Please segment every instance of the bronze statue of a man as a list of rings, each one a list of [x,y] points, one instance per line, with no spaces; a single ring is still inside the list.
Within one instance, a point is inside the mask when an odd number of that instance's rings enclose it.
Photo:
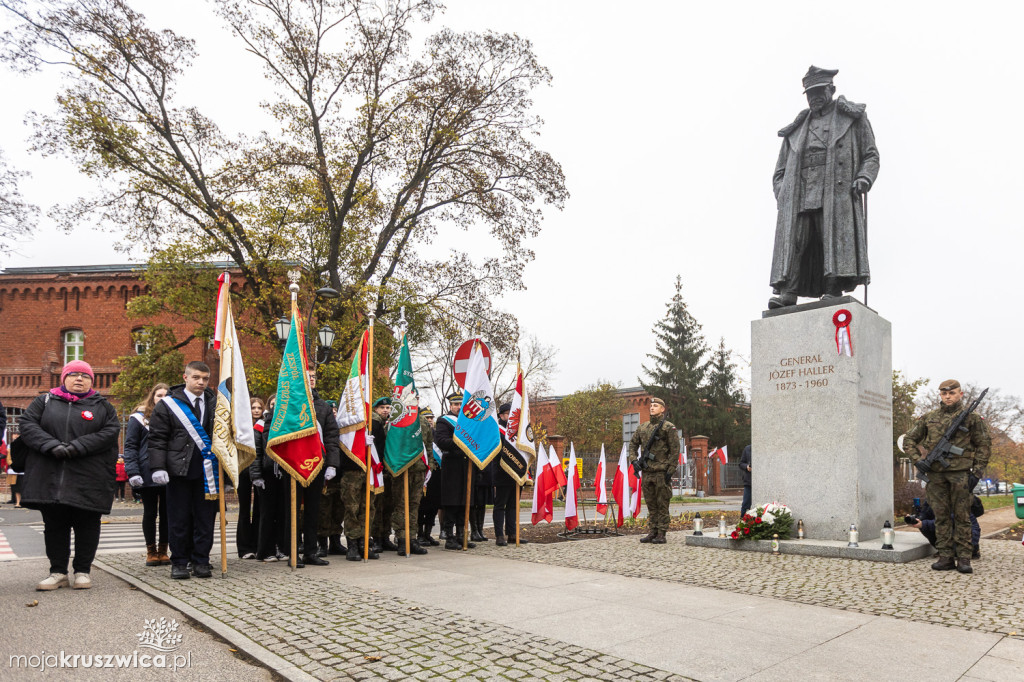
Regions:
[[[870,281],[867,251],[866,200],[863,196],[873,185],[879,169],[879,158],[872,129],[865,112],[865,105],[851,102],[842,97],[834,99],[833,77],[839,72],[811,66],[803,79],[804,92],[810,108],[801,112],[792,123],[778,132],[783,141],[773,178],[778,213],[770,282],[776,296],[769,300],[769,309],[795,305],[799,296],[827,299],[840,296]]]

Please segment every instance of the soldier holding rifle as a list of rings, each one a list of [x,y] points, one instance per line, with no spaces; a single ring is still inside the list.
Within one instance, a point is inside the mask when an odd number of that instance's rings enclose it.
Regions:
[[[970,558],[972,554],[970,511],[972,499],[972,482],[980,479],[989,460],[991,440],[986,423],[974,410],[980,401],[980,397],[970,407],[964,406],[962,388],[957,380],[948,380],[939,385],[941,407],[920,418],[905,436],[904,448],[917,465],[919,458],[928,462],[926,496],[935,514],[936,549],[940,559],[931,565],[933,570],[950,570],[954,568],[962,573],[973,573]],[[953,432],[949,432],[958,420],[963,422]]]

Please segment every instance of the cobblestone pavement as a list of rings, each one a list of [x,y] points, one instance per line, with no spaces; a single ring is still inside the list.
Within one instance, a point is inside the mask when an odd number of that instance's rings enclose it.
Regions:
[[[231,560],[227,579],[171,581],[168,568],[147,569],[134,553],[103,556],[103,563],[143,582],[224,623],[317,679],[466,680],[621,680],[642,681],[691,679],[554,639],[531,635],[505,626],[342,583],[321,569],[309,568],[294,572],[282,565],[264,566],[252,561]]]
[[[685,546],[683,532],[668,533],[668,545],[641,545],[635,536],[500,548],[490,543],[479,543],[476,552],[537,563],[606,572],[624,576],[648,578],[802,603],[1009,635],[1024,639],[1024,548],[1017,542],[981,540],[982,559],[973,562],[974,575],[961,575],[955,571],[937,572],[929,569],[934,558],[902,564],[748,552]]]

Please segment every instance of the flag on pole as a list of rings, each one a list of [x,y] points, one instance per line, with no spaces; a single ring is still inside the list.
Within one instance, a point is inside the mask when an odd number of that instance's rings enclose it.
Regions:
[[[684,465],[688,463],[687,452],[687,448],[684,442],[682,447],[682,451],[680,453],[679,457],[679,461],[680,465]]]
[[[577,464],[574,448],[571,443],[570,447],[569,468],[569,481],[566,488],[565,503],[565,523],[567,531],[574,529],[579,525],[576,498],[576,492],[580,486]]]
[[[618,513],[617,526],[621,526],[626,518],[635,518],[639,513],[641,493],[640,488],[640,480],[634,474],[628,460],[628,444],[624,442],[613,483],[613,496],[618,506]]]
[[[712,456],[718,458],[722,465],[725,465],[728,461],[727,446],[722,446],[715,451]]]
[[[316,420],[312,396],[307,374],[308,362],[306,356],[302,323],[294,299],[291,313],[292,321],[280,368],[273,419],[268,434],[267,453],[281,468],[305,487],[317,476],[323,465],[323,448]]]
[[[531,519],[533,526],[543,520],[550,523],[553,517],[553,493],[557,487],[552,474],[547,451],[543,445],[539,445],[537,451],[536,471],[533,494],[533,502],[531,510]]]
[[[220,371],[211,448],[224,470],[237,489],[239,483],[239,472],[246,468],[254,459],[256,454],[254,432],[251,416],[250,397],[231,306],[229,273],[225,272],[219,276],[220,286],[216,316],[216,334],[213,345],[220,350]]]
[[[487,371],[487,361],[482,352],[480,342],[478,338],[472,349],[466,374],[462,405],[459,411],[454,434],[454,440],[457,445],[481,471],[502,450],[494,394]]]
[[[505,431],[505,438],[512,449],[507,451],[503,446],[500,462],[501,467],[521,486],[528,480],[530,460],[537,455],[530,415],[529,403],[521,368],[517,365],[516,387],[512,398],[510,411]]]
[[[407,335],[403,335],[396,372],[392,400],[390,425],[387,435],[384,457],[384,465],[392,476],[399,476],[423,454],[424,448],[422,437],[422,427],[419,417],[418,396],[413,376],[411,359]]]
[[[597,499],[596,511],[600,514],[607,514],[607,495],[605,478],[606,474],[606,458],[604,445],[602,443],[600,456],[595,477],[594,486]]]
[[[366,471],[367,443],[367,415],[370,410],[369,398],[371,394],[368,371],[369,330],[367,328],[360,339],[341,398],[337,407],[337,422],[339,427],[340,445],[343,454],[360,466],[360,470]],[[371,448],[371,487],[375,494],[383,491],[383,467],[376,453],[375,448]]]
[[[564,471],[562,462],[558,460],[553,448],[550,448],[548,460],[557,487],[561,488],[567,486],[567,479]]]

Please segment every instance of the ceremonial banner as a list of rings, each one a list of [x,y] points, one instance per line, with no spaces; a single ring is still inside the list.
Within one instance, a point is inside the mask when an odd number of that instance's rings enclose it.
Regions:
[[[366,437],[367,415],[369,411],[369,383],[367,374],[368,342],[369,330],[365,330],[356,351],[342,395],[338,405],[336,420],[339,427],[341,451],[365,471],[366,467]]]
[[[594,482],[595,493],[597,500],[596,510],[600,514],[607,514],[607,498],[606,483],[605,479],[606,475],[606,458],[604,445],[602,443],[601,451]]]
[[[454,441],[467,456],[479,469],[483,469],[499,453],[501,448],[499,428],[493,391],[487,372],[487,365],[479,341],[473,346],[468,365],[462,403],[455,426]]]
[[[292,321],[280,368],[273,419],[268,431],[267,453],[281,468],[305,487],[317,476],[323,465],[323,456],[321,438],[318,431],[312,397],[307,375],[308,362],[306,357],[302,322],[293,299],[291,313]]]
[[[502,444],[500,467],[522,487],[529,478],[529,462],[536,454],[532,425],[530,421],[529,403],[521,368],[517,365],[516,389],[511,402],[511,407],[505,433],[506,440]]]
[[[565,522],[566,530],[573,530],[579,525],[576,498],[576,492],[580,487],[580,481],[574,447],[570,446],[569,471],[569,481],[566,487],[565,502]]]
[[[231,307],[230,286],[230,275],[226,272],[219,277],[220,285],[216,318],[216,334],[214,344],[220,353],[220,370],[212,438],[212,451],[236,488],[239,484],[239,473],[253,461],[256,453],[249,392]]]
[[[420,457],[424,450],[422,438],[422,428],[419,417],[418,397],[413,377],[411,359],[408,344],[408,338],[405,334],[402,341],[396,373],[392,399],[390,424],[385,445],[384,465],[393,476],[398,476]]]

